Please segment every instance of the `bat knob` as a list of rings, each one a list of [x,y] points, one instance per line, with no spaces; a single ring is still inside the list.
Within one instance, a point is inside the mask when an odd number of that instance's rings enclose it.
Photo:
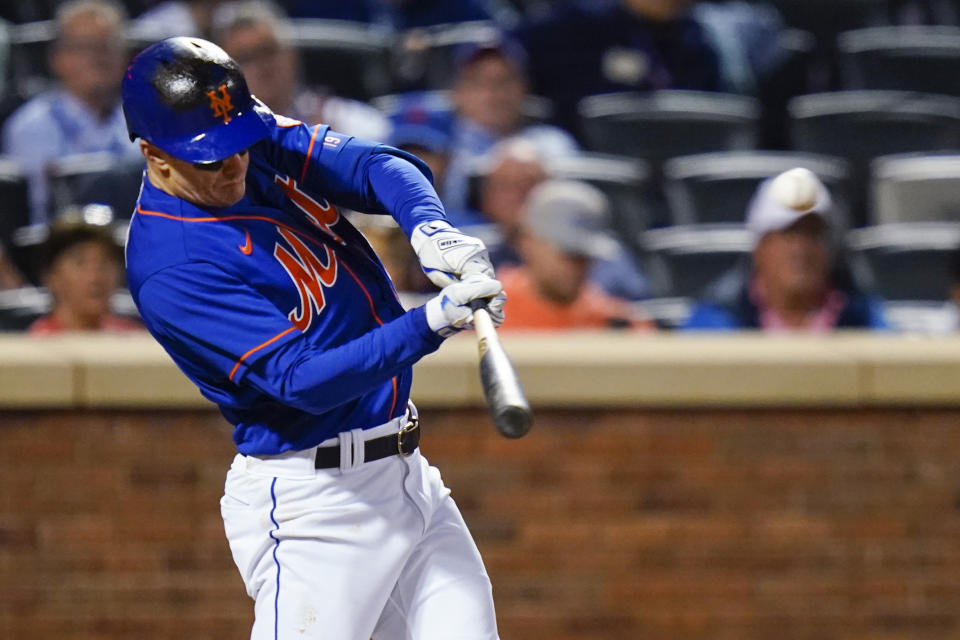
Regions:
[[[532,423],[532,416],[529,407],[508,406],[499,410],[494,420],[500,433],[505,437],[514,439],[523,437],[530,430]]]

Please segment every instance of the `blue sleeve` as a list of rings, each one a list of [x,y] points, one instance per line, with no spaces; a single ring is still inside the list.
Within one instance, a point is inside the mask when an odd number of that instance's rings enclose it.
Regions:
[[[240,280],[209,263],[193,263],[167,268],[151,276],[141,287],[137,296],[144,323],[187,375],[198,384],[205,396],[219,404],[230,403],[229,385],[249,386],[280,402],[307,412],[321,413],[349,401],[379,386],[439,347],[443,339],[429,329],[423,308],[416,308],[352,340],[328,349],[317,348],[270,302]]]
[[[323,197],[336,205],[364,213],[392,215],[409,237],[417,223],[445,218],[443,206],[432,184],[433,174],[423,161],[408,153],[387,145],[363,140],[330,130],[324,124],[311,128],[300,125],[278,129],[276,141],[280,146],[275,148],[272,160],[277,167],[296,179],[307,192]]]
[[[732,330],[741,328],[734,318],[730,313],[719,307],[708,304],[702,303],[696,305],[687,319],[679,328],[683,330]]]
[[[445,219],[444,209],[439,197],[431,184],[424,175],[405,159],[391,154],[380,153],[372,157],[367,166],[367,180],[377,200],[386,211],[390,213],[409,238],[417,224],[431,220]]]

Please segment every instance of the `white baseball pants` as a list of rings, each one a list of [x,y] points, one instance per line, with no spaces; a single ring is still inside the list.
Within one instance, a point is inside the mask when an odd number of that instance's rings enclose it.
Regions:
[[[314,449],[267,458],[237,455],[227,475],[221,510],[230,547],[249,595],[255,600],[255,618],[251,640],[321,639],[328,640],[492,640],[498,640],[491,587],[478,550],[437,469],[417,451],[407,458],[397,455],[367,463],[343,463],[339,469],[314,469]],[[399,429],[394,421],[373,429],[340,434],[341,447],[362,447],[362,441]]]

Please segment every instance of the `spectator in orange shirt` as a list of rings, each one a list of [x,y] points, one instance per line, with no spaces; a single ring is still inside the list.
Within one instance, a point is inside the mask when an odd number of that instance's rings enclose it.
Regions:
[[[110,301],[119,286],[121,275],[121,249],[115,241],[109,228],[84,222],[66,221],[54,223],[44,248],[44,282],[53,298],[53,308],[49,314],[38,319],[27,329],[31,335],[49,335],[72,331],[97,331],[120,332],[143,329],[135,320],[111,313]]]
[[[593,260],[611,258],[618,249],[616,241],[606,233],[609,203],[601,191],[585,183],[566,180],[547,180],[534,189],[524,207],[516,245],[524,265],[500,269],[497,274],[509,296],[509,311],[501,328],[506,330],[521,329],[554,330],[620,328],[649,328],[654,325],[625,300],[610,296],[587,279]]]

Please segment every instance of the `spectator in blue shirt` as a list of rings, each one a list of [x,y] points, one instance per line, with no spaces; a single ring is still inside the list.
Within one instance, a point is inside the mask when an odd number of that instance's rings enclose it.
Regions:
[[[464,210],[468,203],[468,180],[477,163],[500,141],[509,137],[524,139],[535,145],[544,157],[578,153],[577,143],[569,133],[553,125],[526,122],[523,109],[529,94],[526,77],[526,54],[517,42],[504,38],[498,38],[492,41],[466,45],[457,52],[457,72],[453,87],[452,98],[455,115],[451,135],[450,160],[441,194],[448,210]]]
[[[55,19],[57,34],[50,53],[50,65],[59,85],[36,96],[17,109],[3,125],[3,151],[23,166],[30,183],[31,221],[43,224],[48,218],[48,188],[45,173],[50,162],[67,155],[92,152],[107,152],[135,160],[139,155],[138,146],[129,140],[119,100],[120,85],[127,59],[124,37],[125,15],[122,7],[111,0],[75,0],[59,6]]]

